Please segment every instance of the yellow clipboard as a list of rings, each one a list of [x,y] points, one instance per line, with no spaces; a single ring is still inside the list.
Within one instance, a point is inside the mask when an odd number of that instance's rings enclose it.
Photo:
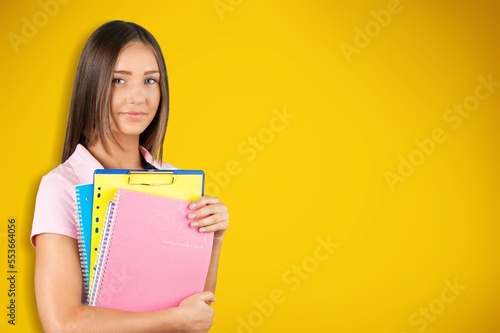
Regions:
[[[94,186],[93,199],[91,243],[90,260],[89,284],[91,287],[94,276],[102,235],[102,231],[105,224],[107,209],[110,202],[114,201],[115,195],[119,188],[127,189],[145,193],[159,195],[181,200],[193,201],[204,194],[204,172],[201,170],[137,170],[115,169],[99,169],[94,171]]]

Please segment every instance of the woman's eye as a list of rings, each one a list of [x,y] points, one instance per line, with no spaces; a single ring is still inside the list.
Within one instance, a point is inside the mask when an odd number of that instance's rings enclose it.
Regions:
[[[126,81],[124,79],[120,78],[114,78],[112,81],[112,83],[118,84],[122,84]]]
[[[147,78],[145,81],[146,84],[153,84],[157,82],[157,80],[153,78]]]

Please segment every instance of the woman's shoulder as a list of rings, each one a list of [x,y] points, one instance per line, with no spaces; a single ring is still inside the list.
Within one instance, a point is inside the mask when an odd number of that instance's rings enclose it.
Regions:
[[[63,184],[73,187],[76,185],[84,183],[91,183],[93,180],[93,174],[95,170],[102,167],[100,163],[92,156],[84,146],[78,145],[72,155],[67,160],[48,172],[42,177],[42,181],[53,184],[54,186],[59,187]]]
[[[30,239],[33,246],[35,244],[35,236],[42,233],[53,233],[65,235],[76,239],[76,229],[74,228],[75,220],[75,186],[80,183],[76,174],[68,161],[66,161],[50,171],[42,177],[38,189],[35,205],[32,227],[32,231]]]
[[[58,165],[58,166],[51,170],[46,173],[42,178],[43,179],[48,179],[53,181],[74,182],[76,178],[76,174],[74,169],[70,163],[69,164],[69,160],[67,160],[67,161]]]

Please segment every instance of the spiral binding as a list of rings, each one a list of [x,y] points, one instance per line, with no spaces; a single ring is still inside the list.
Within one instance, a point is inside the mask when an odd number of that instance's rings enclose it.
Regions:
[[[83,231],[83,222],[82,211],[81,200],[84,200],[80,193],[80,187],[76,185],[75,189],[76,197],[76,218],[77,224],[76,228],[77,232],[78,252],[79,250],[80,263],[82,271],[83,281],[85,290],[88,291],[89,285],[89,273],[86,267],[88,267],[89,260],[85,251],[85,248],[87,244],[87,240],[85,238]]]
[[[88,304],[92,305],[96,305],[97,299],[99,297],[102,280],[104,273],[105,273],[107,260],[109,254],[110,244],[112,241],[113,230],[115,225],[116,213],[118,209],[119,201],[119,190],[115,195],[114,201],[109,202],[106,214],[105,225],[103,231],[98,255],[97,259],[96,268],[92,285],[91,292],[89,293]]]

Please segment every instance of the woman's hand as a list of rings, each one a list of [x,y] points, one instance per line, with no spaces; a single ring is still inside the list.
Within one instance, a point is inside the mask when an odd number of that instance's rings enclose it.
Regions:
[[[209,305],[216,300],[212,292],[201,292],[193,295],[183,300],[177,309],[181,311],[181,315],[183,326],[182,331],[191,332],[208,332],[213,323],[213,319],[215,310]]]
[[[227,229],[229,225],[229,214],[226,205],[221,202],[217,197],[207,196],[203,196],[190,204],[188,207],[194,211],[188,214],[188,218],[192,220],[191,227],[199,228],[199,232],[214,232],[214,239],[222,239],[224,233]]]

